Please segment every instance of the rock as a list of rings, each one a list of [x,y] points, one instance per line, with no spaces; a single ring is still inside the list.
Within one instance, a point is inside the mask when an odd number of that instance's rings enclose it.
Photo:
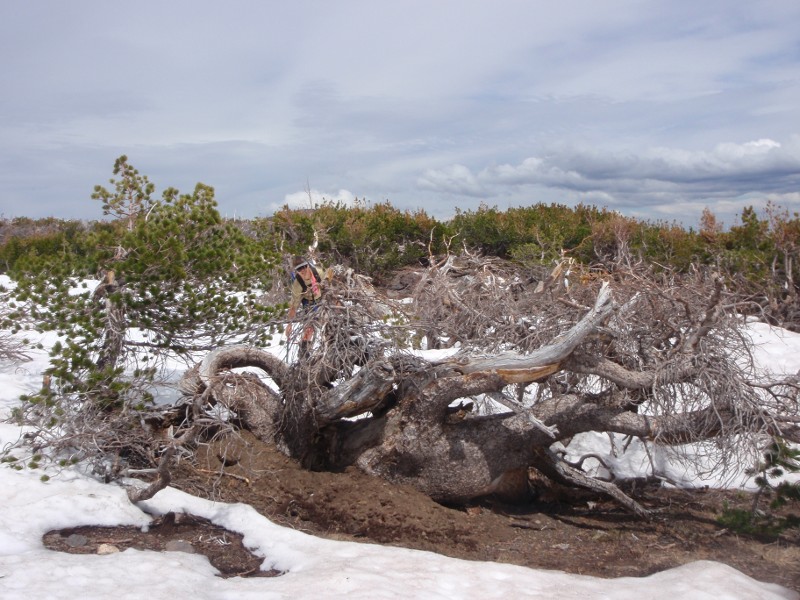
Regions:
[[[165,544],[165,550],[170,551],[179,551],[189,553],[195,553],[195,549],[189,542],[182,540],[171,540]]]
[[[97,555],[106,555],[120,552],[119,548],[111,544],[103,543],[98,546],[97,551]]]
[[[66,538],[66,544],[71,547],[74,548],[85,546],[88,542],[88,537],[78,534],[72,534]]]
[[[552,548],[564,550],[568,550],[570,548],[570,544],[564,543],[559,543],[561,544],[556,544],[552,546]]]

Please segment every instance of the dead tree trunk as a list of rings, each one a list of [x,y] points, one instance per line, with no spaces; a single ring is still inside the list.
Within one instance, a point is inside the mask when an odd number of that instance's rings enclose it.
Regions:
[[[397,483],[410,484],[440,502],[461,504],[494,490],[507,472],[525,472],[530,467],[564,482],[607,494],[638,516],[647,511],[613,485],[597,481],[564,462],[550,446],[587,431],[613,432],[671,445],[714,438],[726,454],[740,452],[739,441],[746,435],[793,431],[791,423],[759,404],[761,399],[731,349],[743,339],[721,308],[723,294],[718,282],[708,279],[682,292],[665,292],[638,279],[624,280],[614,291],[624,300],[616,306],[607,283],[595,289],[594,307],[583,308],[579,296],[552,297],[543,309],[545,298],[539,294],[526,310],[563,308],[549,317],[514,313],[510,299],[499,305],[495,284],[500,277],[477,279],[461,278],[460,284],[485,300],[478,311],[463,293],[448,309],[469,323],[455,336],[466,340],[482,318],[484,327],[507,336],[520,334],[514,349],[482,353],[468,348],[448,358],[430,361],[393,345],[364,352],[370,324],[386,318],[388,301],[380,301],[380,315],[354,314],[369,305],[369,295],[351,303],[343,292],[334,306],[322,306],[317,314],[321,342],[309,359],[289,366],[268,353],[242,346],[218,349],[186,377],[185,390],[198,402],[219,402],[232,409],[244,426],[313,469],[341,469],[355,464],[365,472]],[[229,372],[239,366],[258,367],[273,379],[278,393],[251,376]],[[560,328],[550,341],[525,351],[533,335]],[[519,386],[539,385],[535,401],[520,402]],[[505,412],[479,412],[474,405],[491,400]],[[439,312],[440,327],[451,326],[447,312]],[[395,330],[379,332],[382,340],[401,335]],[[342,358],[351,350],[356,357],[349,363]],[[418,329],[430,331],[430,320]],[[364,337],[352,336],[360,326]]]
[[[603,286],[593,309],[562,337],[526,357],[512,352],[490,357],[457,356],[433,363],[405,354],[373,360],[350,379],[322,392],[310,403],[307,389],[288,388],[283,395],[286,402],[282,405],[264,389],[257,394],[242,392],[245,376],[224,375],[226,368],[247,365],[263,368],[280,386],[303,380],[299,376],[302,366],[289,369],[274,357],[243,346],[219,349],[206,358],[185,386],[196,394],[208,390],[219,401],[236,411],[249,428],[266,441],[277,441],[293,455],[313,467],[340,468],[355,464],[364,471],[393,482],[411,484],[440,502],[459,503],[484,495],[494,481],[508,471],[527,467],[536,461],[538,447],[552,443],[558,423],[543,423],[529,411],[483,417],[460,417],[448,409],[451,403],[460,398],[500,391],[510,384],[536,382],[558,371],[563,360],[610,314],[612,307],[610,290]],[[358,421],[345,420],[368,413],[372,416]],[[298,404],[314,407],[298,413]]]

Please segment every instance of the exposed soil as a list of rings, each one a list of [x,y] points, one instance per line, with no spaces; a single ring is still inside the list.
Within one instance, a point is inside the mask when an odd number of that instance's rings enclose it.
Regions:
[[[742,492],[711,490],[692,491],[649,487],[631,491],[640,503],[656,512],[652,520],[639,520],[605,498],[574,492],[567,497],[546,497],[520,507],[491,502],[449,509],[408,487],[391,485],[352,470],[342,473],[308,472],[270,447],[246,436],[236,452],[242,456],[235,464],[223,467],[214,448],[210,448],[200,465],[179,467],[172,484],[192,494],[224,501],[247,503],[276,523],[326,538],[408,547],[471,560],[493,561],[602,577],[643,576],[701,559],[723,562],[760,581],[775,583],[800,591],[800,533],[795,530],[774,541],[733,534],[715,522],[725,502],[732,507],[748,508],[752,497]],[[118,549],[189,550],[207,555],[222,576],[281,575],[259,571],[260,561],[241,546],[241,536],[193,516],[169,515],[156,521],[146,533],[136,528],[82,527],[48,533],[43,540],[48,548],[72,552],[96,552],[102,543]]]

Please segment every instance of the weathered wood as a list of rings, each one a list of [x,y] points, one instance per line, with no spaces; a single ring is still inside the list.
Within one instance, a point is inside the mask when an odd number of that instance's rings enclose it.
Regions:
[[[548,426],[540,420],[534,416],[533,411],[527,408],[523,408],[520,404],[507,398],[500,392],[494,392],[487,395],[494,401],[504,406],[516,414],[520,415],[524,415],[527,420],[536,428],[540,430],[554,440],[555,440],[558,433],[558,428],[554,425]]]
[[[543,460],[537,461],[537,468],[552,479],[569,484],[592,490],[610,496],[620,504],[638,516],[645,518],[650,517],[650,512],[611,483],[590,477],[569,465],[549,448],[541,447],[535,452]]]
[[[379,407],[393,387],[395,382],[395,372],[391,364],[385,360],[380,360],[369,363],[352,378],[329,390],[320,397],[315,407],[315,415],[320,426],[342,419],[358,416],[371,411]]]
[[[221,372],[243,367],[253,367],[262,369],[276,384],[279,388],[284,387],[288,372],[288,366],[277,357],[263,350],[247,345],[233,345],[218,348],[208,353],[198,365],[186,372],[179,383],[179,387],[183,393],[189,396],[195,396],[201,393],[212,385],[214,380]]]
[[[556,427],[539,419],[529,410],[519,410],[513,419],[500,416],[447,425],[447,405],[454,399],[499,391],[510,383],[535,381],[559,371],[561,362],[610,314],[612,303],[610,290],[603,286],[593,307],[577,324],[551,344],[526,355],[507,353],[492,357],[460,356],[433,363],[420,359],[379,359],[368,363],[350,378],[328,389],[297,389],[293,386],[305,386],[309,380],[301,376],[303,365],[290,377],[283,364],[276,366],[271,356],[247,347],[223,348],[207,356],[198,368],[197,379],[214,386],[213,393],[238,412],[259,437],[270,441],[280,439],[298,456],[304,452],[303,444],[315,437],[298,420],[311,422],[315,430],[336,426],[340,421],[382,408],[390,395],[398,406],[381,421],[382,433],[372,428],[367,436],[359,428],[341,427],[342,434],[350,436],[348,443],[338,443],[328,434],[326,443],[336,443],[339,452],[346,451],[346,460],[391,481],[410,483],[440,501],[463,501],[482,493],[490,483],[508,469],[525,467],[533,458],[532,450],[535,445],[552,442],[558,431]],[[237,366],[250,366],[259,361],[279,385],[291,387],[282,391],[286,404],[282,406],[276,398],[268,401],[283,416],[269,421],[259,394],[247,393],[243,399],[217,374]],[[280,419],[284,424],[276,436],[273,423]],[[341,458],[333,454],[327,458],[342,467]],[[369,445],[356,448],[352,435]],[[408,467],[420,464],[419,472],[409,474]]]
[[[244,367],[253,367],[260,368],[271,377],[278,387],[283,387],[288,371],[287,365],[280,359],[266,351],[247,345],[234,345],[218,348],[208,353],[201,362],[198,369],[198,375],[203,384],[207,386],[213,377],[223,370]]]
[[[220,403],[236,413],[240,421],[247,424],[247,428],[260,439],[269,443],[275,442],[277,429],[276,418],[280,413],[281,399],[275,392],[261,382],[255,374],[249,373],[238,374],[230,373],[225,373],[211,379],[210,391],[215,399]]]
[[[205,389],[231,407],[259,438],[273,441],[310,468],[346,468],[354,465],[387,481],[411,485],[441,502],[464,502],[486,493],[510,472],[523,474],[531,466],[559,481],[609,495],[636,515],[647,516],[647,511],[612,484],[591,478],[548,450],[552,443],[586,431],[616,432],[664,443],[683,443],[772,427],[759,411],[750,409],[758,402],[733,366],[725,362],[730,349],[711,333],[717,325],[719,293],[701,297],[706,308],[702,319],[693,318],[690,309],[699,305],[694,287],[688,300],[672,291],[617,288],[623,306],[616,311],[609,284],[602,284],[591,309],[561,336],[531,351],[492,351],[491,343],[483,355],[473,349],[487,330],[504,332],[520,349],[543,343],[543,334],[565,321],[573,322],[587,299],[587,289],[562,289],[563,296],[550,300],[568,307],[564,315],[551,306],[539,311],[521,283],[507,313],[492,274],[461,277],[460,289],[441,281],[434,269],[417,287],[416,295],[434,303],[427,320],[408,320],[414,333],[445,335],[436,320],[450,318],[448,337],[466,341],[464,352],[433,362],[391,347],[398,330],[373,329],[376,318],[354,298],[320,308],[318,338],[310,357],[289,367],[273,356],[248,347],[227,347],[211,353],[188,379],[200,393]],[[273,378],[281,393],[262,392],[225,370],[257,365]],[[449,410],[454,401],[495,398],[512,412],[496,414]],[[534,402],[525,405],[501,393],[508,386],[548,380]],[[365,340],[383,340],[373,352],[353,352],[353,343],[366,330]],[[682,412],[669,413],[695,385],[696,396]],[[663,412],[635,412],[644,401],[658,403]],[[474,292],[481,301],[473,307],[459,289]],[[512,305],[519,298],[527,300],[527,313]],[[371,293],[359,297],[369,303],[377,302]],[[528,327],[533,322],[544,323],[540,332]],[[549,378],[563,370],[565,377]]]
[[[669,370],[632,371],[606,358],[597,356],[580,356],[574,355],[570,357],[568,366],[573,372],[600,376],[623,388],[630,389],[650,389],[657,384],[673,383],[690,380],[697,373],[697,368],[689,358],[672,364]]]
[[[112,297],[119,287],[114,270],[108,270],[104,279],[94,290],[93,298],[98,304],[102,302],[104,306],[104,322],[103,343],[96,362],[98,370],[117,367],[122,350],[124,341],[124,335],[127,325],[124,307],[120,303],[112,301]]]
[[[560,370],[560,363],[569,356],[586,337],[594,332],[596,328],[613,310],[611,289],[604,283],[598,294],[594,307],[577,323],[571,329],[551,343],[525,355],[514,352],[500,353],[490,357],[465,357],[458,355],[437,362],[453,366],[465,374],[480,372],[494,372],[501,376],[506,383],[529,383],[539,380]]]
[[[131,487],[127,488],[127,495],[130,501],[135,504],[142,501],[150,499],[157,493],[168,486],[171,481],[171,474],[169,468],[175,453],[175,446],[168,446],[165,450],[160,458],[156,473],[156,477],[151,483],[144,487]]]

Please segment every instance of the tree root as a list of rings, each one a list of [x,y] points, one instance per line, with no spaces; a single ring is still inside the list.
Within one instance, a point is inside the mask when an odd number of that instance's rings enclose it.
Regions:
[[[572,467],[564,460],[549,448],[537,448],[537,455],[541,460],[535,463],[536,468],[549,477],[561,483],[565,483],[594,491],[609,496],[622,506],[641,518],[650,518],[653,514],[628,496],[612,483],[607,482],[590,477]]]
[[[170,463],[175,451],[174,446],[169,446],[161,456],[157,470],[157,478],[145,488],[128,488],[127,493],[129,500],[134,504],[151,498],[158,492],[168,486],[171,481],[171,474],[169,470]]]

